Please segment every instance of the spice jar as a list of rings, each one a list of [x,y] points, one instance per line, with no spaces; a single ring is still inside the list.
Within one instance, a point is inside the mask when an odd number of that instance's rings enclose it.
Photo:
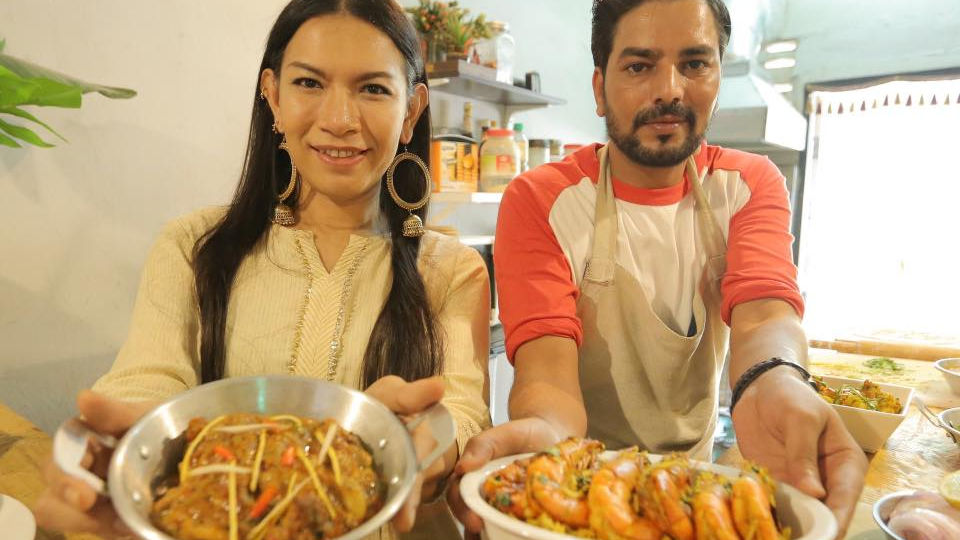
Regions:
[[[510,181],[520,173],[520,158],[518,149],[514,139],[514,131],[506,129],[489,129],[487,133],[487,137],[481,148],[480,157],[480,191],[491,192],[502,192]]]
[[[532,169],[540,165],[550,162],[550,147],[549,140],[543,139],[531,139],[529,142],[528,167]]]

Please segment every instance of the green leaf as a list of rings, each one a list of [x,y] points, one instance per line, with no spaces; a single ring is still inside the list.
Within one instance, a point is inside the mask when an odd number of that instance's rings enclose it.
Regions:
[[[28,79],[45,79],[65,85],[79,87],[82,93],[97,92],[109,98],[129,99],[137,95],[136,91],[131,89],[106,86],[87,82],[37,65],[27,61],[0,53],[0,66],[4,67],[22,77]]]
[[[0,145],[3,145],[16,148],[20,148],[22,146],[13,139],[9,137],[2,133],[0,133]]]
[[[0,129],[17,138],[36,146],[47,148],[54,146],[44,141],[32,131],[27,128],[5,122],[0,119]]]
[[[47,124],[41,121],[28,112],[16,107],[0,107],[0,113],[4,113],[9,114],[32,121],[42,126],[65,142],[68,142],[66,138],[61,135]]]
[[[22,104],[27,105],[52,106],[66,108],[80,108],[82,100],[82,89],[78,87],[64,84],[59,82],[43,78],[40,78],[31,80],[37,84],[27,101]]]
[[[27,101],[39,85],[38,83],[23,79],[11,72],[4,73],[0,67],[0,107],[12,106],[21,104]]]

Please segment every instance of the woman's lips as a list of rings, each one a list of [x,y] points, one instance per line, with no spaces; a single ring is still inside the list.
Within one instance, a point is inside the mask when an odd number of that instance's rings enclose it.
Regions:
[[[323,163],[334,166],[343,167],[347,167],[355,165],[362,161],[367,151],[353,147],[340,147],[322,146],[324,147],[311,146],[312,149]]]

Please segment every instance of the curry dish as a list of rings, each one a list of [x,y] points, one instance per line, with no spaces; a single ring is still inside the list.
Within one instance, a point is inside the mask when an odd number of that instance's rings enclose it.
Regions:
[[[898,414],[903,410],[899,399],[889,393],[882,391],[877,384],[873,383],[869,380],[865,380],[859,388],[853,385],[845,384],[835,389],[826,385],[820,377],[813,376],[813,380],[817,387],[818,394],[829,403],[888,413]]]
[[[579,537],[609,540],[659,540],[666,538],[677,540],[782,540],[790,538],[790,530],[778,525],[773,507],[775,484],[760,467],[748,467],[736,479],[697,469],[685,456],[678,454],[668,456],[653,464],[646,453],[633,448],[621,451],[609,459],[602,458],[603,444],[590,439],[570,438],[539,454],[515,461],[487,477],[481,487],[482,496],[493,507],[516,518],[549,530]]]
[[[372,456],[357,436],[343,429],[332,419],[320,421],[287,415],[230,414],[207,421],[201,418],[192,419],[186,432],[187,448],[180,463],[177,485],[159,493],[150,516],[159,529],[180,540],[311,540],[337,538],[363,523],[382,507],[385,487],[374,468]]]

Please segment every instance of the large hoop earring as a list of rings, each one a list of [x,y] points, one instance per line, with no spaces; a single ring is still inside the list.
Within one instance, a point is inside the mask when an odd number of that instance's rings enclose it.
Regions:
[[[288,226],[295,224],[295,219],[293,210],[283,202],[289,198],[299,184],[299,175],[288,146],[285,135],[279,147],[279,148],[287,152],[290,159],[291,169],[291,175],[287,186],[283,192],[278,195],[278,202],[275,207],[272,222],[279,225]]]
[[[388,192],[396,204],[410,213],[409,217],[402,224],[402,234],[406,237],[422,237],[425,231],[421,218],[412,212],[423,208],[427,203],[431,195],[431,177],[428,167],[420,157],[415,154],[408,152],[404,144],[404,151],[397,155],[387,170],[386,175]],[[394,174],[398,165],[407,160],[413,161],[421,169],[424,179],[424,197],[415,203],[410,203],[399,197],[394,184]]]

